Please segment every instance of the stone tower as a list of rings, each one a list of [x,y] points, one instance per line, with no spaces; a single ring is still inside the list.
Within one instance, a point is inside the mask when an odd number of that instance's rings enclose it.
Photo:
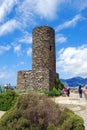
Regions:
[[[19,71],[18,73],[17,84],[17,88],[23,89],[27,89],[42,90],[40,89],[45,90],[49,90],[53,88],[54,86],[55,88],[56,71],[56,66],[55,49],[55,33],[54,29],[46,25],[47,26],[40,26],[33,29],[33,36],[32,59],[32,70],[23,71]]]

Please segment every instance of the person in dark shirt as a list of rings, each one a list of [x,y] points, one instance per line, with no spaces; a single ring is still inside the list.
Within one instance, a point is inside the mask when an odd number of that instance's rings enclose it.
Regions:
[[[82,86],[80,84],[78,90],[80,98],[82,98]]]

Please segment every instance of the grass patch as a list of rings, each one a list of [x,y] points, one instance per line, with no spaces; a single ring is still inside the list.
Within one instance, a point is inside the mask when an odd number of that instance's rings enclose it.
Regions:
[[[15,93],[18,95],[23,92],[19,89],[15,89]]]

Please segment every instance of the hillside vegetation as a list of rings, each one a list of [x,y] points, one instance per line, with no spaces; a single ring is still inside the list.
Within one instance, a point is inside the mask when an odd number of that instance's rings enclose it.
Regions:
[[[12,109],[12,105],[13,107],[16,102],[18,96],[17,95],[13,90],[7,89],[6,92],[4,92],[0,93],[0,110],[6,111],[10,109],[11,107]]]
[[[84,130],[83,122],[82,118],[81,118],[73,113],[73,112],[65,108],[66,109],[61,110],[59,106],[52,101],[49,97],[39,94],[34,93],[30,93],[28,94],[24,94],[20,95],[18,100],[14,107],[7,112],[6,113],[1,119],[0,122],[0,130]]]

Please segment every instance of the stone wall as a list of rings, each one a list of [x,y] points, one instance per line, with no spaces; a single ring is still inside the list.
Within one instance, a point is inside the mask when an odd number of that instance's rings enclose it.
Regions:
[[[49,90],[50,88],[50,81],[49,74],[48,70],[43,71],[39,70],[41,71],[19,71],[18,74],[18,78],[17,76],[18,82],[17,80],[18,84],[17,88],[25,90],[27,89],[32,90]]]

